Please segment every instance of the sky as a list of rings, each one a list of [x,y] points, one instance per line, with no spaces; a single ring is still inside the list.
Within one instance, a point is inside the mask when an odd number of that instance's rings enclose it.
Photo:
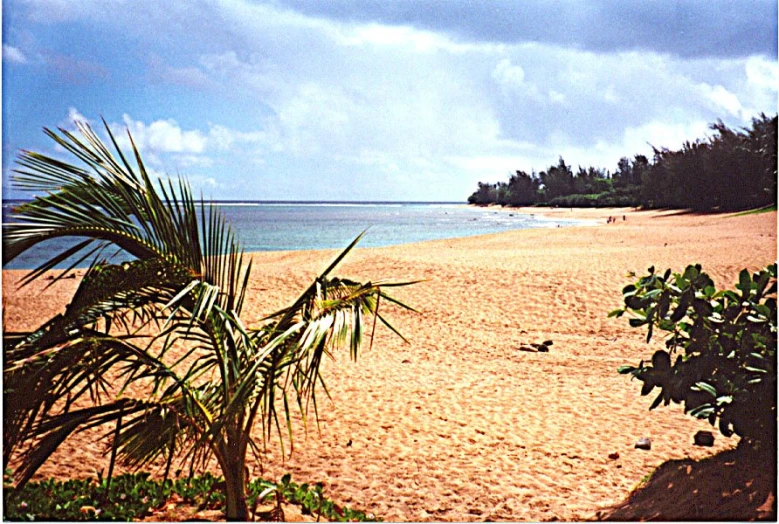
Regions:
[[[68,158],[42,131],[43,127],[73,129],[75,119],[102,130],[102,117],[126,147],[128,130],[153,174],[161,179],[183,175],[204,198],[246,200],[465,201],[480,182],[506,181],[515,170],[542,171],[563,157],[569,165],[615,170],[618,160],[711,136],[710,124],[720,120],[732,128],[748,127],[755,116],[777,112],[777,1],[769,0],[598,1],[594,0],[499,0],[484,2],[461,0],[229,0],[4,0],[2,4],[2,197],[26,197],[10,184],[17,152],[31,150]]]

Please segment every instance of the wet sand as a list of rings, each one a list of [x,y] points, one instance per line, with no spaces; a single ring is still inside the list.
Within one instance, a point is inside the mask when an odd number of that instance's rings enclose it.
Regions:
[[[296,482],[324,482],[326,494],[336,502],[374,513],[388,521],[591,520],[598,510],[624,500],[640,480],[668,459],[701,458],[735,446],[738,440],[717,435],[714,448],[694,447],[693,434],[711,426],[684,415],[679,405],[647,411],[653,397],[640,397],[640,384],[616,373],[617,366],[637,363],[663,344],[659,337],[647,346],[644,332],[627,327],[627,319],[608,319],[607,313],[621,305],[621,289],[629,282],[628,271],[643,275],[649,266],[680,271],[689,263],[700,263],[718,285],[732,287],[741,268],[756,270],[776,260],[777,212],[744,216],[691,214],[673,211],[534,209],[525,211],[597,220],[599,226],[519,231],[382,248],[356,249],[336,274],[364,280],[425,280],[394,293],[420,313],[385,309],[385,313],[411,343],[405,344],[386,329],[379,328],[371,351],[366,347],[357,364],[343,351],[325,365],[325,378],[334,403],[320,400],[320,430],[296,428],[293,454],[283,461],[275,440],[262,465],[251,461],[252,474],[274,479],[289,471]],[[337,251],[255,253],[251,296],[242,317],[250,324],[289,302],[336,255]],[[23,272],[3,271],[3,314],[5,330],[29,329],[62,310],[76,287],[76,280],[63,280],[44,291],[45,280],[18,291],[15,286]],[[72,439],[40,470],[39,477],[84,477],[108,466],[103,444],[91,432]],[[519,351],[519,346],[553,340],[549,353]],[[634,449],[637,439],[652,438],[651,451]],[[606,225],[607,216],[617,216],[617,222]]]

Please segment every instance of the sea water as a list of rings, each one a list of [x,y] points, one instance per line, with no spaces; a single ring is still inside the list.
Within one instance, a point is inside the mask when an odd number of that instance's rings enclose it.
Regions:
[[[378,247],[432,240],[480,235],[515,229],[563,227],[586,224],[581,220],[550,218],[487,208],[470,207],[459,203],[377,202],[217,202],[217,207],[226,217],[246,251],[306,250],[344,248],[363,231],[367,230],[358,247]],[[7,265],[7,269],[32,269],[41,264],[44,260],[74,244],[72,239],[52,239],[28,251]],[[4,201],[2,208],[3,223],[12,220],[11,211],[20,202]],[[58,267],[68,267],[75,259]],[[85,261],[82,266],[86,267],[90,261]]]

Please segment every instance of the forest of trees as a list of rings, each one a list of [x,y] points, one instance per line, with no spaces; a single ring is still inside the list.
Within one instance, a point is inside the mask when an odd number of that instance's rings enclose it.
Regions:
[[[613,207],[680,208],[702,211],[715,210],[741,210],[777,205],[777,116],[768,117],[762,113],[759,118],[754,118],[750,129],[732,130],[719,121],[709,127],[717,133],[708,138],[684,143],[680,150],[654,149],[654,156],[651,160],[643,155],[635,155],[633,159],[621,158],[614,172],[592,167],[578,167],[576,172],[560,157],[558,164],[538,173],[518,171],[510,177],[508,182],[487,183],[479,182],[477,190],[468,198],[468,203],[479,205],[497,204],[505,206],[543,205],[569,207]]]

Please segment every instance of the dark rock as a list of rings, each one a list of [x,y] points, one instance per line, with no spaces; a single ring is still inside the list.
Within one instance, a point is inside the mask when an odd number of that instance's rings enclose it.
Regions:
[[[714,436],[711,432],[707,431],[698,431],[694,437],[694,444],[697,446],[702,446],[709,447],[713,446],[714,442]]]
[[[651,439],[647,438],[643,438],[639,439],[635,446],[636,449],[650,450],[651,448]]]
[[[538,350],[538,352],[549,352],[549,348],[545,345],[539,345]]]
[[[407,364],[411,363],[411,361],[407,359],[404,359],[402,362],[402,364]]]
[[[553,341],[551,340],[547,340],[543,342],[543,345],[547,346],[551,346],[553,345]]]
[[[616,460],[619,459],[620,456],[618,452],[613,452],[608,455],[608,458],[612,460]]]
[[[532,352],[536,352],[536,350],[535,349],[528,346],[520,346],[518,349],[521,351]]]

